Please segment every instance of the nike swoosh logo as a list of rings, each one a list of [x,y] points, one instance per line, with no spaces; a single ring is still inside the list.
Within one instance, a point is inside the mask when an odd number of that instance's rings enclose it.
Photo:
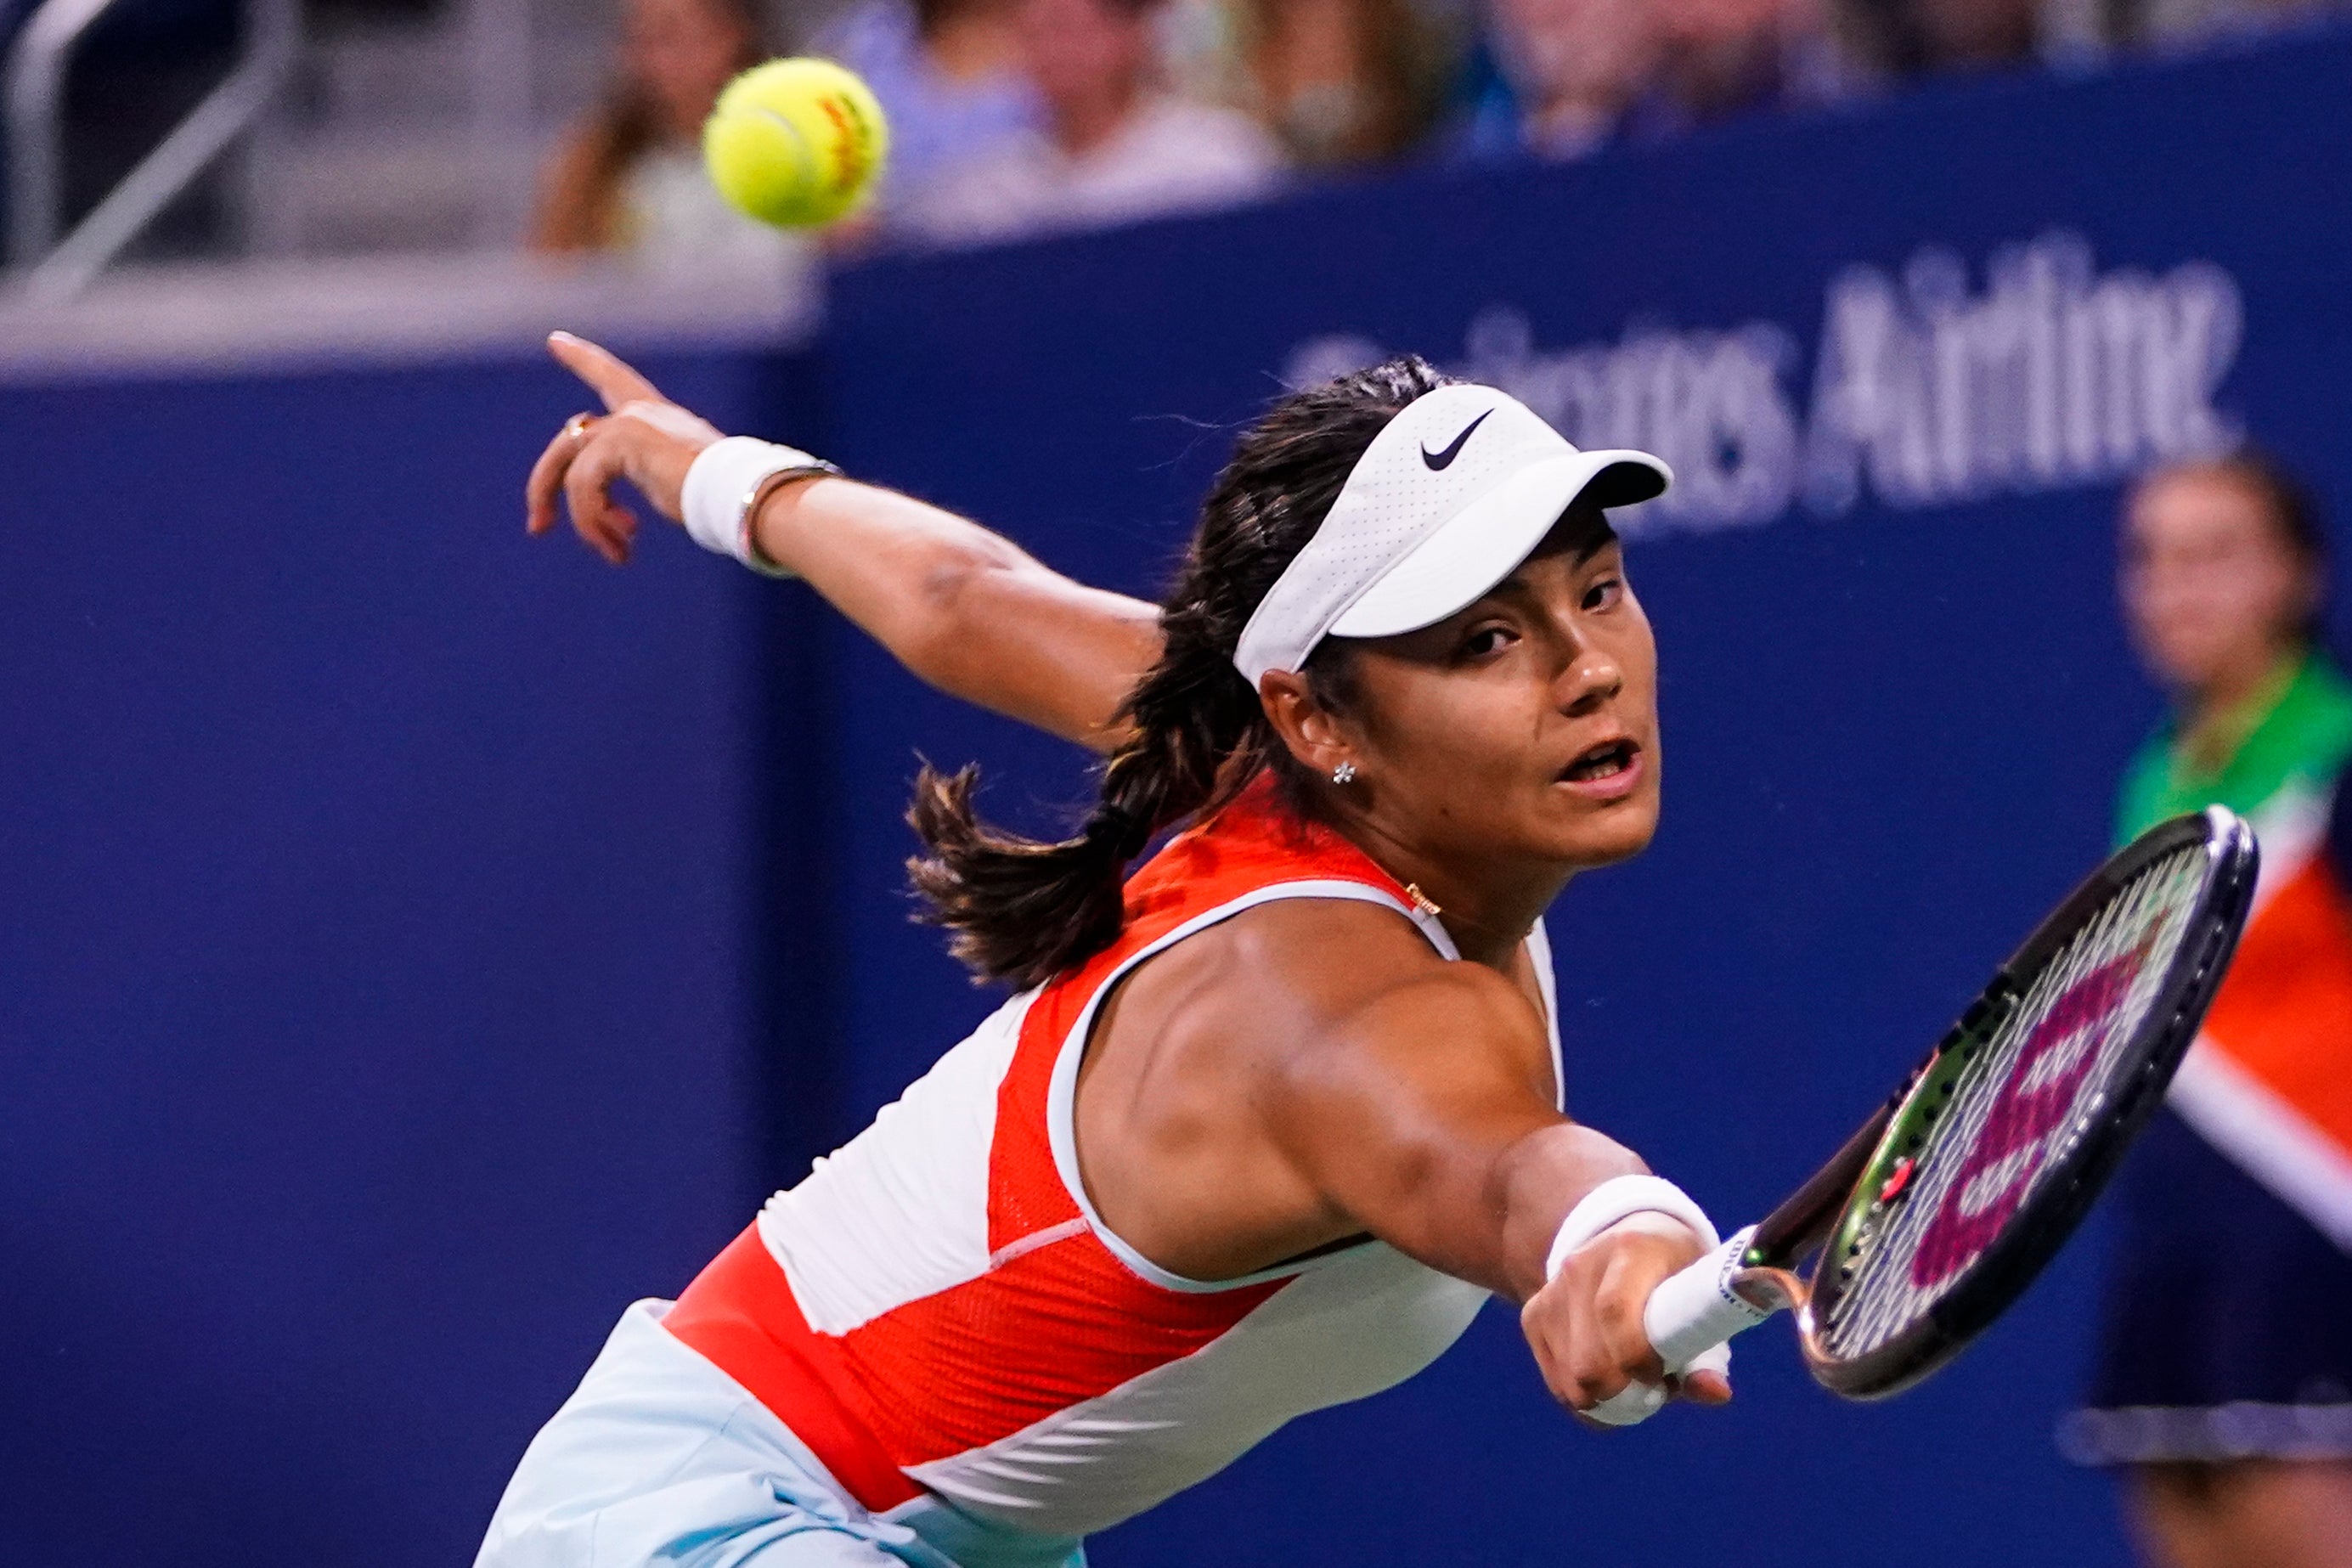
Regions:
[[[1422,455],[1426,465],[1433,471],[1444,469],[1452,463],[1478,426],[1494,411],[1490,408],[1478,416],[1448,445],[1434,454],[1423,445]]]

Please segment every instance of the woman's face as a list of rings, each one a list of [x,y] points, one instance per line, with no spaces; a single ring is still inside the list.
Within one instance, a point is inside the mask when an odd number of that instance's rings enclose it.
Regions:
[[[1049,105],[1089,106],[1105,97],[1122,97],[1148,71],[1153,37],[1150,16],[1146,10],[1113,0],[1023,0],[1014,14],[1027,71],[1034,87]]]
[[[1494,13],[1500,30],[1496,41],[1514,86],[1541,108],[1566,99],[1615,106],[1633,99],[1652,75],[1664,37],[1658,9],[1646,0],[1499,0]]]
[[[1351,716],[1346,720],[1373,818],[1383,830],[1465,868],[1542,863],[1569,872],[1622,860],[1647,847],[1658,823],[1660,757],[1655,705],[1655,649],[1650,624],[1625,580],[1621,550],[1613,539],[1587,553],[1549,543],[1485,598],[1445,622],[1406,636],[1365,643],[1357,650]]]
[[[622,50],[625,68],[651,97],[669,138],[685,141],[698,135],[719,92],[739,67],[749,40],[740,19],[711,0],[631,0],[624,18]]]
[[[2135,644],[2153,673],[2167,686],[2191,693],[2238,690],[2263,678],[2293,644],[2317,598],[2316,574],[2292,547],[2255,491],[2225,469],[2189,468],[2157,477],[2132,497],[2124,520],[2119,577],[2121,597]]]

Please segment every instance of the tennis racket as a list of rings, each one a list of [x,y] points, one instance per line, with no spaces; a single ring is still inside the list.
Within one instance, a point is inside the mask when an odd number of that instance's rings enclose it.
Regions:
[[[2161,1098],[2218,988],[2251,906],[2259,858],[2254,837],[2242,820],[2218,807],[2160,824],[2103,865],[2042,922],[1902,1088],[1817,1173],[1767,1217],[1655,1289],[1643,1324],[1668,1371],[1679,1373],[1734,1334],[1783,1308],[1792,1308],[1806,1365],[1819,1383],[1849,1399],[1883,1398],[1917,1383],[1957,1355],[2021,1294],[2074,1229]],[[1665,1402],[1663,1390],[1637,1383],[1587,1414],[1613,1426],[1639,1422]],[[1792,1271],[1809,1253],[1816,1258],[1808,1276]]]

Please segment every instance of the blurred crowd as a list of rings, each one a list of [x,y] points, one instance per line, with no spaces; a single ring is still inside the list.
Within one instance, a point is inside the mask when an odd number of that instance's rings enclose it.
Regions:
[[[856,0],[814,26],[783,28],[783,44],[840,59],[871,81],[890,116],[894,142],[886,181],[865,216],[829,241],[835,246],[951,246],[1240,203],[1281,186],[1382,165],[1581,157],[1615,143],[1653,142],[1745,115],[1852,102],[1939,74],[2093,60],[2299,23],[2325,8],[2325,0]],[[568,140],[543,180],[533,240],[541,250],[711,248],[778,243],[722,207],[698,170],[696,136],[721,83],[778,45],[750,0],[630,0],[606,99]]]

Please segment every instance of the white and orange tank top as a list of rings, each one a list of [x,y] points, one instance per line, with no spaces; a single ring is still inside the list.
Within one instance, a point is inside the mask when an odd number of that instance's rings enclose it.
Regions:
[[[1370,1240],[1236,1279],[1207,1282],[1173,1275],[1135,1251],[1093,1212],[1079,1175],[1072,1131],[1076,1075],[1096,1010],[1120,977],[1175,942],[1263,902],[1298,898],[1360,900],[1396,909],[1448,959],[1459,957],[1443,927],[1354,845],[1284,811],[1264,779],[1226,808],[1171,841],[1128,882],[1125,927],[1114,945],[1045,985],[1013,998],[800,1184],[772,1198],[754,1224],[692,1283],[664,1321],[785,1422],[861,1505],[883,1513],[932,1496],[986,1521],[1052,1536],[1080,1536],[1136,1514],[1214,1473],[1296,1415],[1387,1389],[1430,1363],[1466,1329],[1486,1293]],[[1528,941],[1543,993],[1558,1083],[1559,1047],[1549,956],[1540,925]]]

